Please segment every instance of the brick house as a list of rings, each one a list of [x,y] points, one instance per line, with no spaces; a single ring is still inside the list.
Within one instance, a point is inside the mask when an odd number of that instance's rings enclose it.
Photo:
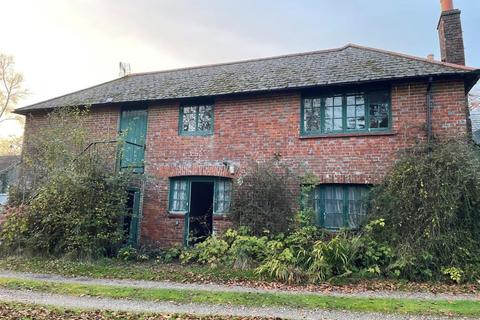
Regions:
[[[360,199],[369,185],[380,183],[401,150],[432,138],[441,140],[468,137],[470,130],[467,94],[480,77],[480,70],[466,67],[459,10],[454,9],[450,1],[444,1],[438,28],[443,61],[422,58],[350,44],[340,48],[260,59],[149,73],[132,74],[89,88],[15,110],[26,116],[25,143],[44,122],[46,113],[56,107],[74,105],[90,105],[89,125],[92,141],[114,140],[121,130],[129,143],[120,161],[122,167],[133,167],[136,173],[150,177],[142,189],[132,191],[130,202],[135,214],[130,227],[134,237],[144,243],[154,242],[164,246],[182,243],[190,232],[200,236],[224,230],[229,224],[228,214],[232,182],[240,176],[251,160],[262,161],[277,157],[299,175],[308,172],[315,174],[321,182],[316,191],[316,209],[319,223],[328,228],[355,227],[365,213]]]

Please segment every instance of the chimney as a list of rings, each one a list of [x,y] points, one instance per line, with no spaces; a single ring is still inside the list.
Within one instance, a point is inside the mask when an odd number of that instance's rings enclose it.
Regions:
[[[463,37],[460,15],[461,15],[461,11],[457,9],[454,9],[453,0],[440,0],[442,12],[440,18],[437,28],[439,36],[441,53],[441,61],[461,65],[465,65],[465,57]]]

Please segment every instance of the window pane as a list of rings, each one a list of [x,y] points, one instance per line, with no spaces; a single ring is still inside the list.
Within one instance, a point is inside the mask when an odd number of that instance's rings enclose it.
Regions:
[[[229,180],[219,180],[221,181],[216,181],[216,192],[215,197],[214,212],[218,214],[228,213],[230,208],[231,196],[231,181]]]
[[[366,186],[348,186],[348,224],[350,228],[354,228],[358,227],[366,215],[366,198],[368,190]]]
[[[195,107],[184,107],[183,112],[183,118],[182,123],[183,131],[186,131],[191,132],[196,130],[196,111]]]
[[[388,119],[388,104],[370,104],[370,128],[388,128],[389,124]]]
[[[327,228],[340,228],[344,226],[343,215],[344,208],[343,205],[343,198],[344,192],[342,186],[324,186],[324,199],[325,203],[324,220],[324,226]]]
[[[201,106],[199,107],[198,118],[199,116],[198,123],[198,131],[210,131],[212,128],[212,111],[213,111],[211,106]]]
[[[183,212],[187,210],[187,181],[185,180],[178,180],[178,179],[172,182],[172,190],[169,191],[172,193],[171,199],[172,201],[170,210],[174,211],[179,211]]]
[[[320,131],[320,113],[321,99],[304,99],[304,130],[308,132],[309,131]]]
[[[369,113],[370,117],[370,128],[389,128],[389,119],[388,115],[389,111],[389,94],[386,90],[385,92],[376,92],[370,94],[370,109]]]
[[[347,103],[349,104],[347,107],[347,130],[360,130],[365,128],[365,111],[364,100],[363,96],[359,95],[353,95],[347,97]]]

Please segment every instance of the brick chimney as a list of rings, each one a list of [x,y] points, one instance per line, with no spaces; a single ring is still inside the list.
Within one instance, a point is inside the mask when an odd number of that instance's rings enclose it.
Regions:
[[[453,0],[440,0],[442,11],[437,28],[439,34],[441,54],[441,61],[461,65],[465,65],[465,57],[463,35],[460,16],[462,11],[453,8]]]

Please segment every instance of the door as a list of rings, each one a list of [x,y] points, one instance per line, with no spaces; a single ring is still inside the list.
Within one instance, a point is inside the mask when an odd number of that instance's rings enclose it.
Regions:
[[[127,208],[127,213],[123,220],[123,230],[125,235],[126,243],[129,245],[136,246],[138,242],[139,223],[140,209],[140,191],[137,189],[132,189],[128,191]]]
[[[145,148],[147,124],[147,109],[126,109],[122,110],[120,122],[120,132],[124,141],[120,155],[120,170],[129,168],[135,173],[144,173],[144,162]]]
[[[213,222],[213,209],[214,187],[214,181],[192,181],[190,188],[190,204],[186,227],[188,231],[188,235],[187,244],[192,245],[203,241],[212,234]]]

